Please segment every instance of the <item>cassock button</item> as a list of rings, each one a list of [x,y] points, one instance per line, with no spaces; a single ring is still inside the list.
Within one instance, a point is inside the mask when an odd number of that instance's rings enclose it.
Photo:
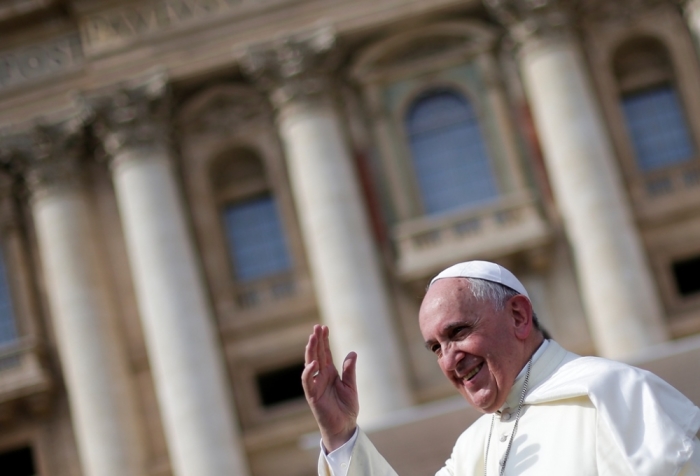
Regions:
[[[511,414],[507,412],[504,412],[501,417],[502,421],[509,421],[511,416]]]
[[[501,442],[505,442],[507,440],[507,436],[508,435],[505,434],[501,435],[500,440]]]
[[[505,457],[502,457],[499,461],[499,466],[504,466],[505,462]]]

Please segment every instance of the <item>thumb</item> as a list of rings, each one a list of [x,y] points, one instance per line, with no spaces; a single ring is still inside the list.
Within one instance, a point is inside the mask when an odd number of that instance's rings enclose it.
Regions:
[[[356,368],[357,354],[354,352],[350,352],[346,357],[343,363],[342,370],[342,380],[345,385],[355,388],[356,386]]]

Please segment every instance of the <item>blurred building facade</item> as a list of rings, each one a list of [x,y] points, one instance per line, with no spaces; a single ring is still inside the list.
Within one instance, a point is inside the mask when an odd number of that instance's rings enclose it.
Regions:
[[[314,474],[318,440],[299,382],[305,342],[313,323],[328,323],[336,359],[357,350],[362,423],[403,476],[432,474],[448,456],[453,439],[477,416],[453,396],[454,392],[423,345],[417,323],[418,308],[428,280],[448,264],[471,259],[490,259],[507,266],[522,279],[545,326],[568,350],[626,360],[654,371],[700,402],[700,0],[505,0],[1,0],[0,9],[0,472],[5,476],[302,476]]]

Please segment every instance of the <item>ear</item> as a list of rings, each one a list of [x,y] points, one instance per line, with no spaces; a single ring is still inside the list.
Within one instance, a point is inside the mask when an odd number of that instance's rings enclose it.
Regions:
[[[509,300],[507,304],[507,309],[509,310],[513,325],[515,336],[522,341],[526,340],[530,335],[533,330],[532,312],[532,305],[529,299],[523,295],[516,295]]]

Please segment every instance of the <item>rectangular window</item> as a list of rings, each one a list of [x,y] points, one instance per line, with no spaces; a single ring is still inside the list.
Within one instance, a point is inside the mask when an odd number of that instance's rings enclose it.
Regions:
[[[700,256],[696,256],[691,258],[680,261],[677,261],[672,264],[673,273],[677,289],[679,294],[684,297],[700,294]]]
[[[298,399],[303,397],[304,393],[301,381],[301,375],[304,369],[304,363],[302,362],[297,364],[259,374],[257,377],[257,385],[259,394],[264,407],[270,407],[282,403]]]
[[[646,172],[688,161],[693,158],[694,150],[682,107],[678,99],[676,91],[672,86],[668,84],[636,92],[624,94],[622,98],[622,106],[629,131],[635,151],[638,165],[641,170]]]
[[[285,272],[291,270],[291,260],[288,250],[285,237],[275,202],[270,194],[234,203],[224,207],[224,222],[230,251],[236,276],[240,281],[249,281]]]
[[[34,462],[32,451],[30,447],[26,447],[17,449],[0,453],[0,473],[4,476],[35,476],[36,472]]]

